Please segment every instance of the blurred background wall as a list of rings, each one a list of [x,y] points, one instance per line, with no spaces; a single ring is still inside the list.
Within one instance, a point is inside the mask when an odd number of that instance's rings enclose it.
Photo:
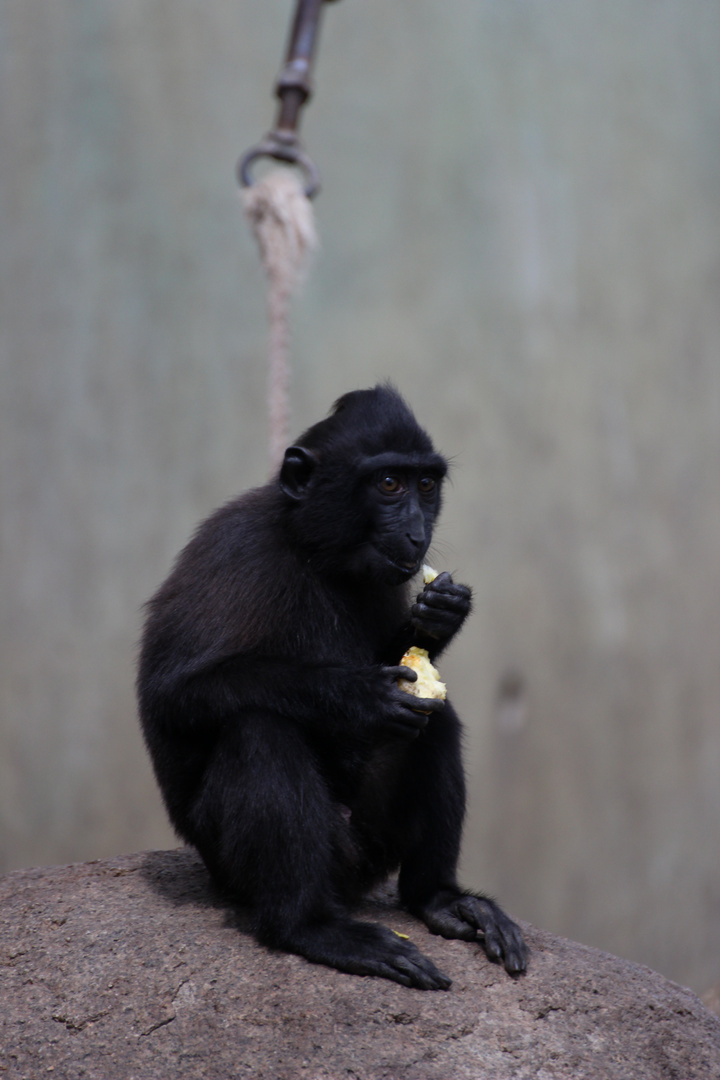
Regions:
[[[323,171],[324,189],[316,204],[323,248],[295,314],[293,429],[319,419],[340,392],[391,376],[456,464],[433,561],[475,587],[474,618],[441,667],[465,719],[472,794],[464,851],[465,879],[498,895],[517,916],[643,962],[701,991],[720,975],[720,5],[709,0],[344,0],[325,9],[314,99],[302,124],[306,144]],[[173,844],[138,731],[132,683],[142,607],[197,521],[220,502],[266,478],[264,285],[234,185],[234,159],[271,125],[272,93],[293,5],[287,0],[0,0],[0,545],[0,865],[3,870]]]

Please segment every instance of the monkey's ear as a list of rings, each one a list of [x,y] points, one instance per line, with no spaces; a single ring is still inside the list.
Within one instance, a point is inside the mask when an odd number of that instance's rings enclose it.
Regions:
[[[283,492],[295,501],[299,501],[305,496],[318,462],[316,455],[301,446],[292,446],[286,449],[279,477],[279,483]]]

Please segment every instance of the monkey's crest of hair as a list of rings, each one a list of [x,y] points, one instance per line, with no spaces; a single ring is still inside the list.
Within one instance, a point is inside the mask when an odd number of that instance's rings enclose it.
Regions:
[[[404,453],[434,454],[434,447],[428,435],[418,424],[413,414],[395,387],[387,382],[368,389],[351,391],[341,396],[335,403],[329,416],[308,429],[298,440],[299,444],[310,450],[317,451],[322,459],[328,457],[334,460],[351,458],[356,459],[359,454],[374,455],[401,448]]]

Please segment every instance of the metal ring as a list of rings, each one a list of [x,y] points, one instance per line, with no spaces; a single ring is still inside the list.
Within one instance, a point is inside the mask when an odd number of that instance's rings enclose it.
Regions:
[[[250,167],[260,158],[270,158],[287,164],[296,165],[303,172],[305,180],[304,192],[308,199],[312,199],[320,190],[320,174],[314,163],[303,151],[296,138],[278,138],[277,133],[271,132],[268,136],[244,154],[238,161],[236,172],[239,184],[244,187],[253,187],[253,180]]]

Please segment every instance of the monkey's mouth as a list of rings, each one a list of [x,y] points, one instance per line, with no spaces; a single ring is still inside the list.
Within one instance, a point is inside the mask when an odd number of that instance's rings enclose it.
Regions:
[[[411,561],[395,558],[386,551],[378,548],[380,554],[390,568],[402,575],[404,579],[408,579],[412,576],[419,570],[422,559],[418,559]]]

